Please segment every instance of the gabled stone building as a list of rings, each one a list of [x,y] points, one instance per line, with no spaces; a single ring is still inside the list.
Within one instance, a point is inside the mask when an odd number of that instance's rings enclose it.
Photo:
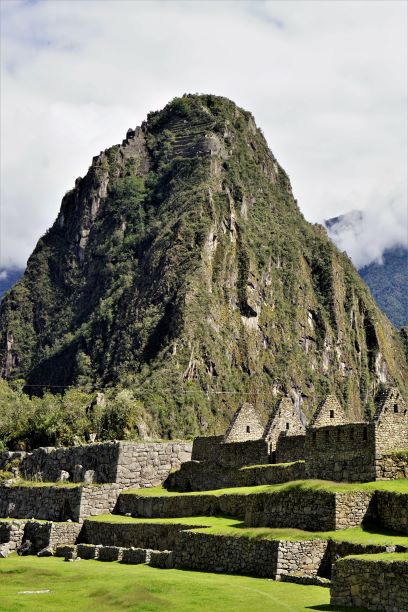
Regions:
[[[296,410],[294,405],[288,397],[283,397],[272,412],[269,419],[262,437],[267,441],[272,463],[280,463],[293,461],[304,458],[305,425],[301,417],[302,415]]]
[[[375,428],[375,433],[376,453],[378,454],[393,450],[408,450],[408,408],[399,390],[395,388],[390,388],[383,392],[378,399],[378,408],[374,418]]]
[[[394,452],[408,450],[408,413],[406,404],[398,389],[390,388],[377,399],[377,411],[372,421],[346,422],[333,425],[319,425],[319,423],[327,423],[327,410],[335,410],[335,403],[331,402],[323,412],[322,419],[313,419],[311,425],[306,430],[305,454],[307,477],[339,481],[357,482],[372,481],[377,479],[408,477],[405,466],[399,467],[403,463]]]
[[[270,415],[268,422],[264,431],[263,436],[270,445],[271,450],[276,450],[278,440],[281,434],[288,436],[292,436],[305,435],[305,424],[301,421],[301,416],[290,399],[287,397],[283,397],[280,401]]]
[[[318,406],[314,414],[310,423],[310,427],[316,427],[342,425],[350,422],[343,408],[340,404],[335,395],[331,394],[326,397]]]
[[[251,440],[258,440],[263,437],[264,427],[258,414],[251,403],[244,403],[235,413],[223,439],[223,443],[240,442],[245,442]]]

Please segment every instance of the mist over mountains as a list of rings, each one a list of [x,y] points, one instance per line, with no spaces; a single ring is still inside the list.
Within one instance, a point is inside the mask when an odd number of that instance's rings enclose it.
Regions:
[[[368,286],[378,304],[392,322],[399,328],[408,325],[408,294],[407,290],[408,282],[408,226],[404,219],[404,214],[401,206],[396,216],[396,208],[384,206],[380,218],[366,211],[354,210],[343,215],[326,220],[325,225],[330,236],[338,248],[347,252],[357,266],[361,276]]]

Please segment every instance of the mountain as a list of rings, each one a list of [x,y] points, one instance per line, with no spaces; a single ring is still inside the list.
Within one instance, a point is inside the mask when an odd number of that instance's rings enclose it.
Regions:
[[[370,289],[379,306],[393,323],[398,327],[408,326],[408,248],[401,246],[397,246],[383,250],[381,262],[374,261],[360,268],[359,273]],[[343,215],[326,220],[325,225],[333,241],[340,247],[344,234],[351,232],[357,241],[364,224],[364,211],[353,210]]]
[[[391,249],[387,249],[383,254],[382,263],[373,262],[359,270],[361,276],[370,289],[378,304],[396,326],[400,328],[408,325],[408,249],[403,247],[396,247]]]
[[[18,269],[10,269],[4,268],[0,270],[0,301],[3,296],[19,279],[23,275],[24,270]]]
[[[269,149],[251,114],[224,98],[208,95],[187,95],[170,102],[162,111],[150,113],[140,128],[128,130],[125,141],[96,155],[86,175],[64,196],[56,222],[38,242],[23,277],[4,298],[0,307],[0,332],[4,378],[25,378],[29,391],[50,387],[58,391],[71,384],[88,389],[131,389],[148,421],[151,434],[169,437],[221,430],[244,397],[266,414],[282,394],[291,394],[297,408],[308,414],[329,390],[337,394],[354,417],[372,408],[374,395],[382,384],[396,384],[406,396],[408,375],[403,340],[375,303],[348,257],[337,250],[322,226],[306,223],[292,194],[289,178]]]

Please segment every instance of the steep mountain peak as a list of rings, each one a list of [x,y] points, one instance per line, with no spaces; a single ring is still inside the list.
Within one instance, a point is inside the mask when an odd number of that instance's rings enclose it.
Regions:
[[[378,309],[348,258],[338,252],[321,226],[312,226],[303,219],[292,194],[289,179],[274,157],[252,116],[225,98],[207,95],[186,95],[171,102],[161,111],[150,113],[140,128],[129,129],[123,142],[96,155],[89,170],[64,197],[56,223],[38,243],[21,281],[5,296],[0,308],[0,339],[3,350],[3,377],[24,377],[32,389],[78,385],[92,390],[108,386],[130,387],[149,423],[151,433],[164,436],[185,435],[222,430],[243,397],[266,415],[281,396],[291,395],[295,408],[309,414],[329,390],[344,400],[350,418],[373,408],[373,397],[381,384],[398,384],[404,393],[407,367],[402,343],[394,329]]]

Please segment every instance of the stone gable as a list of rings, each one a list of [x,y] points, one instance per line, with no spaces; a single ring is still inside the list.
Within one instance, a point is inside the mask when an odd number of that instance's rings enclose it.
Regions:
[[[310,426],[315,427],[320,427],[332,425],[342,425],[350,422],[343,408],[340,404],[335,395],[328,395],[319,405],[310,422]]]
[[[408,411],[407,406],[401,394],[397,388],[390,388],[381,394],[378,400],[378,407],[374,419],[376,429],[375,433],[376,441],[376,450],[377,454],[392,450],[408,450]]]
[[[282,433],[286,436],[296,436],[305,434],[305,427],[302,422],[299,414],[296,410],[293,403],[289,398],[285,397],[278,404],[271,414],[264,432],[264,437],[270,446],[270,450],[272,451],[276,450],[278,439]]]
[[[251,403],[245,403],[236,411],[223,439],[223,443],[238,442],[242,442],[252,440],[257,440],[263,438],[264,427],[258,414]]]

